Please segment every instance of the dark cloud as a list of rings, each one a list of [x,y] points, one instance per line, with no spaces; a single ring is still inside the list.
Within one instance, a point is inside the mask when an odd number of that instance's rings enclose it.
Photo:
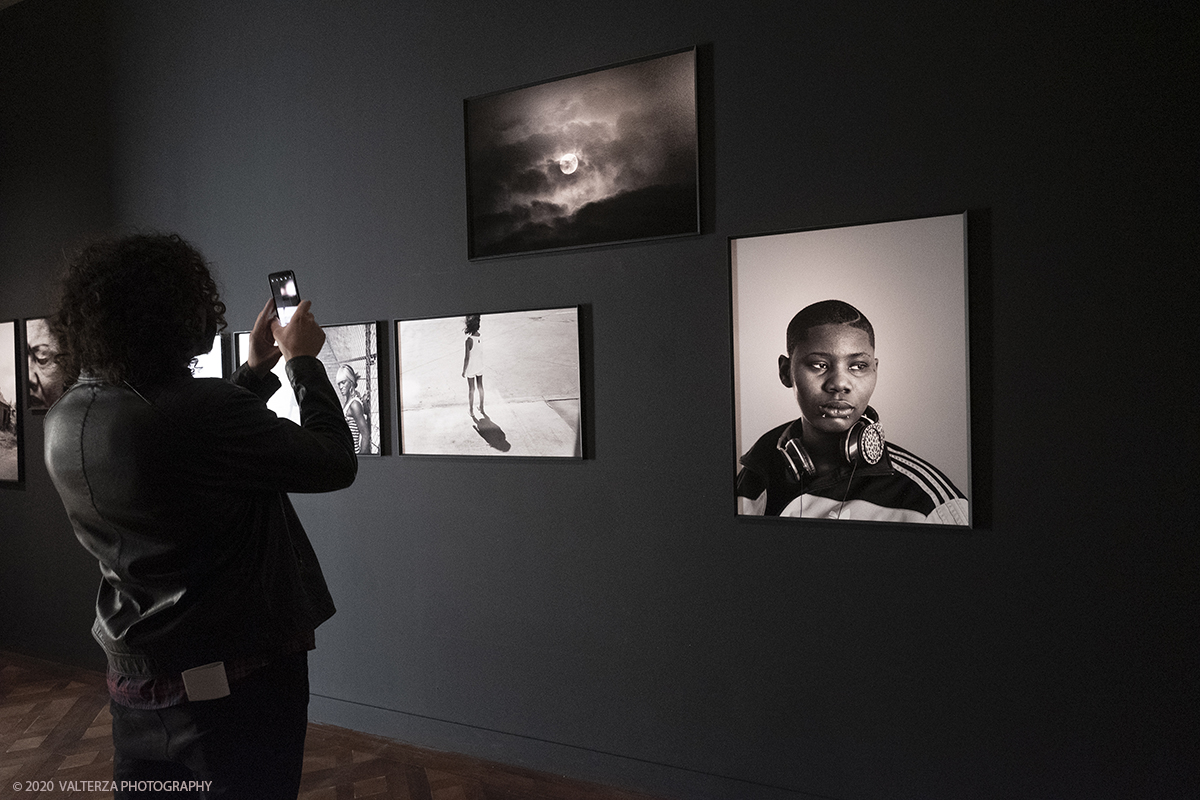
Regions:
[[[485,216],[478,221],[474,233],[477,243],[475,256],[484,257],[551,248],[561,248],[655,237],[673,236],[696,231],[695,184],[675,184],[637,189],[586,205],[573,214],[551,214],[554,207],[542,204],[512,208],[507,212]]]

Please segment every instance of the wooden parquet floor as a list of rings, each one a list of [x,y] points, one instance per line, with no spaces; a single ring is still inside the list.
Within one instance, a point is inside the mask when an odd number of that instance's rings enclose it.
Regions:
[[[0,798],[89,800],[112,797],[108,792],[87,790],[112,778],[111,718],[104,676],[98,673],[0,651]],[[383,738],[310,722],[307,737],[300,800],[656,800],[646,795],[563,779],[559,777],[454,754],[431,751]]]

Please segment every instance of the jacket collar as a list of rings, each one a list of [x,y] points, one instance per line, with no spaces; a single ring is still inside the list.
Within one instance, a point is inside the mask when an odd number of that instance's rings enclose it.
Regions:
[[[816,477],[805,476],[805,482],[811,486],[818,487],[823,485],[836,483],[852,475],[871,476],[884,476],[893,474],[893,470],[887,448],[886,443],[880,460],[874,464],[867,464],[860,459],[855,463],[844,464],[832,472]],[[786,451],[785,446],[789,441],[800,438],[803,430],[803,418],[797,418],[782,428],[774,446],[776,452],[773,456],[781,459],[788,465],[794,460]],[[879,422],[879,413],[872,407],[868,406],[862,416],[872,422]],[[756,456],[755,460],[768,454],[759,452]],[[797,478],[793,473],[792,478]]]

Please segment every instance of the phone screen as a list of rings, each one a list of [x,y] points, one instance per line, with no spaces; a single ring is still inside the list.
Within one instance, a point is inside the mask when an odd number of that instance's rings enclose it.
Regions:
[[[288,325],[300,300],[294,273],[292,270],[270,273],[269,280],[277,314],[281,325]]]

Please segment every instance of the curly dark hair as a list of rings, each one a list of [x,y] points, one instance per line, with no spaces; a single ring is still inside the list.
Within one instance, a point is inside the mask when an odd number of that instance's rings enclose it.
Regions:
[[[49,327],[59,346],[58,360],[70,385],[82,372],[115,384],[125,381],[136,386],[154,384],[186,372],[193,358],[210,350],[216,334],[227,327],[216,284],[200,251],[176,234],[137,234],[124,237],[100,240],[85,247],[69,263],[62,281],[58,307],[49,319]]]

